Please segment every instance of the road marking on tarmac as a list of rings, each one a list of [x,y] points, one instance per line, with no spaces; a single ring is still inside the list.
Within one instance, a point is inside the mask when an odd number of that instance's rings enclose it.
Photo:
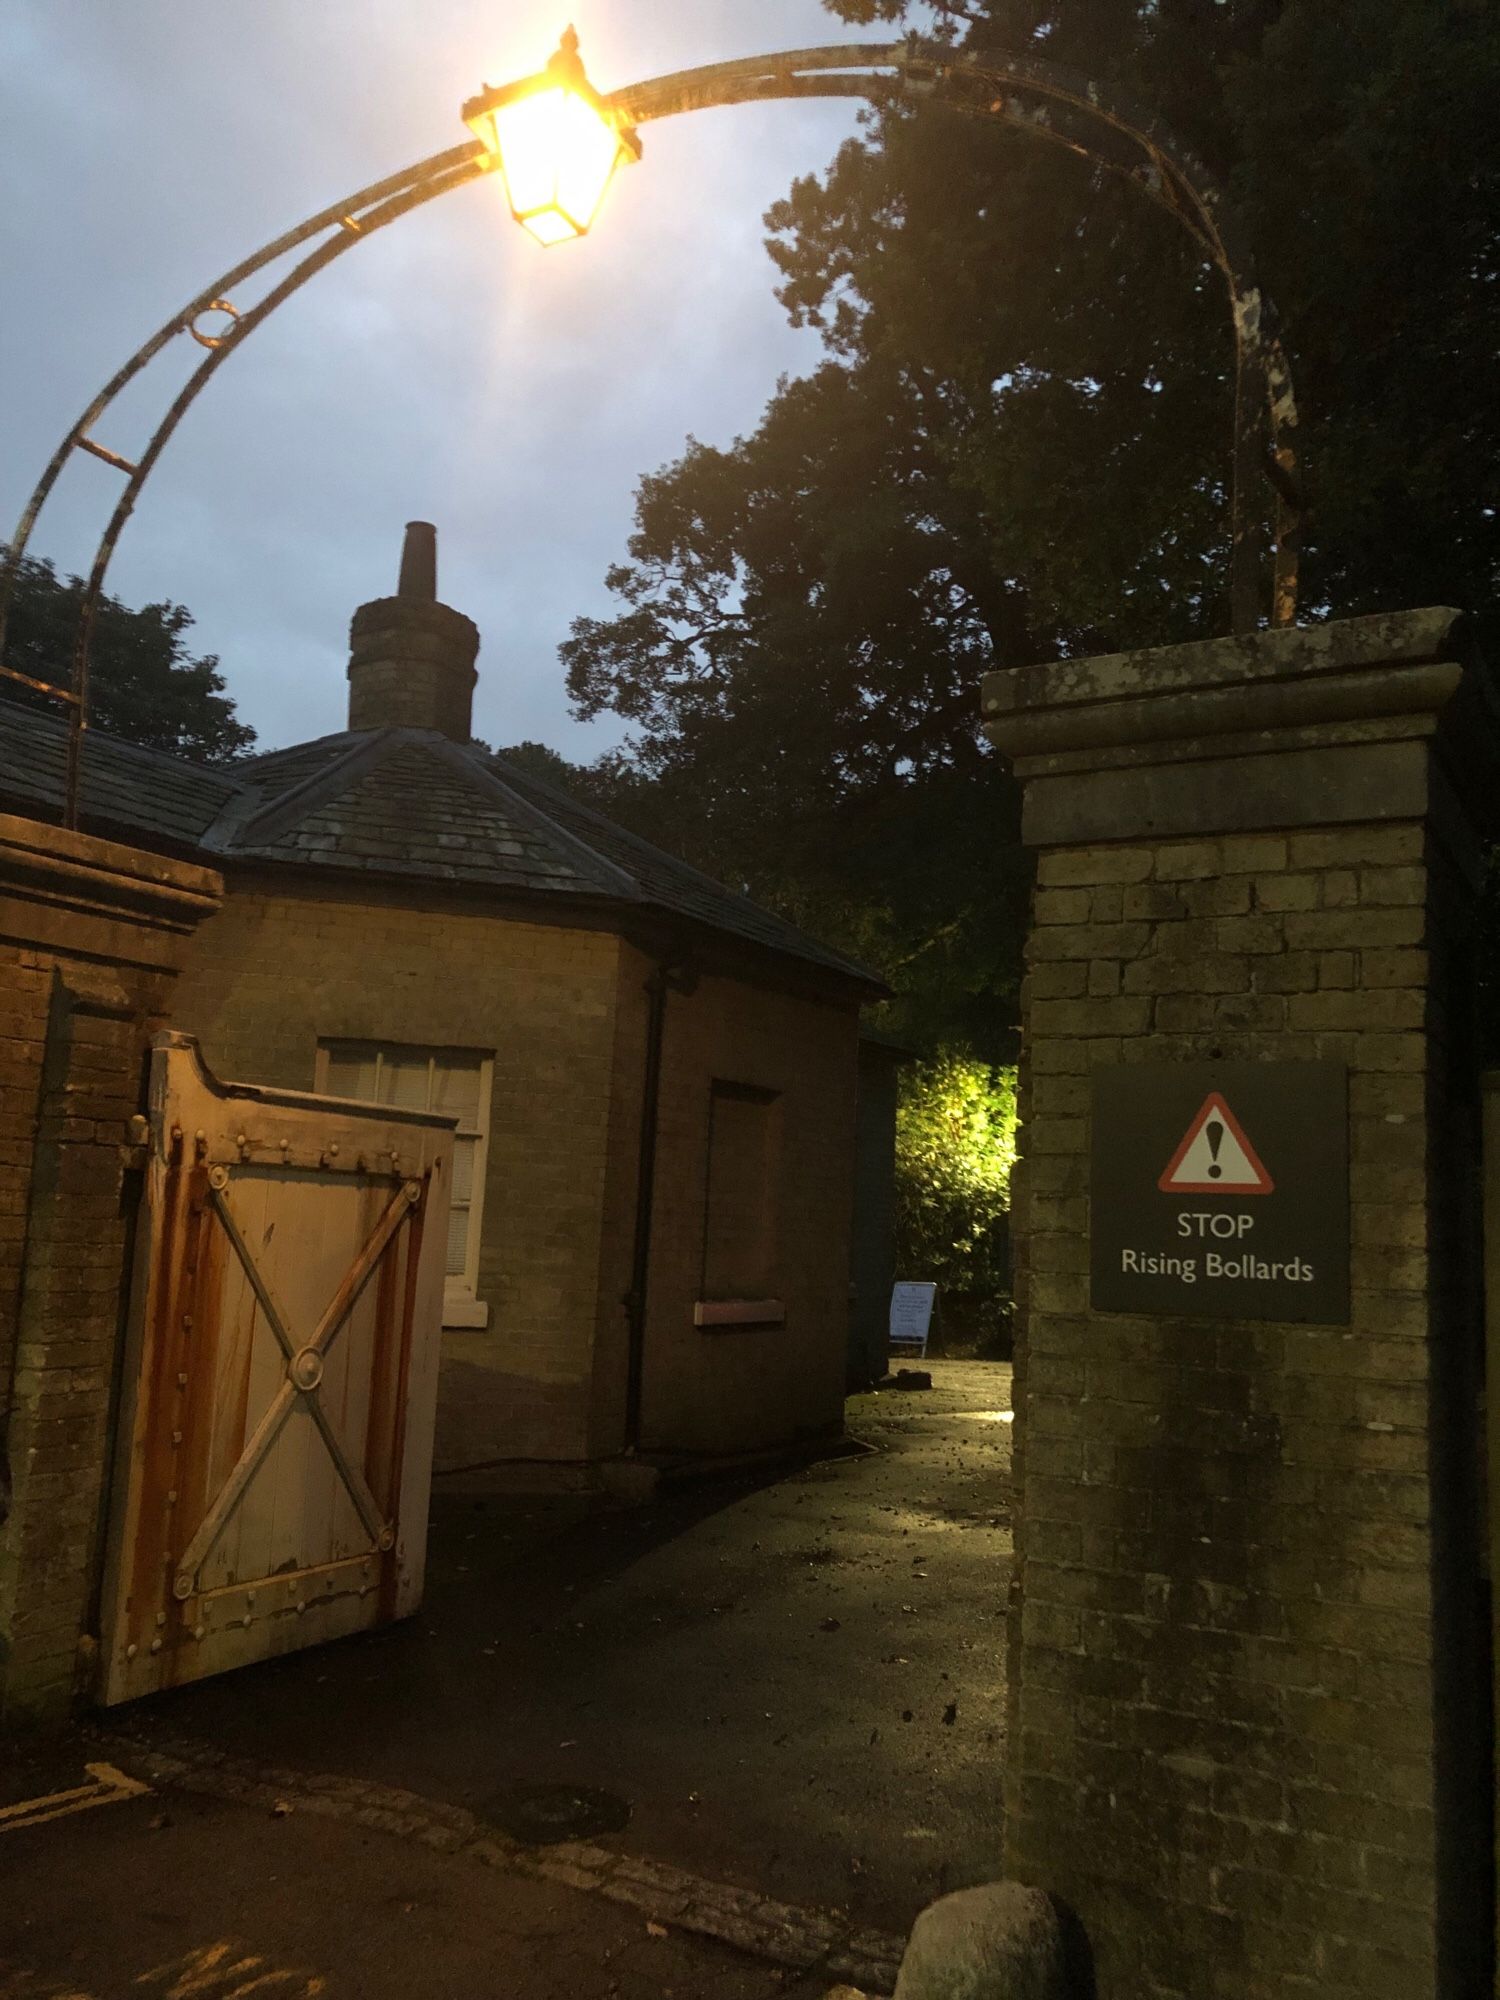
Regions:
[[[248,1952],[238,1941],[230,1940],[191,1950],[182,1957],[135,1976],[131,1988],[155,1988],[164,2000],[247,2000],[250,1995],[272,2000],[273,1988],[279,2000],[327,2000],[328,1982],[321,1976],[298,1969],[272,1967],[264,1957]],[[117,2000],[122,1989],[112,1984],[105,1995],[53,1983],[24,1969],[0,1976],[0,2000],[113,2000]]]
[[[236,1941],[221,1941],[137,1976],[132,1985],[139,1987],[153,1985],[166,1988],[164,2000],[190,2000],[190,1996],[215,1994],[218,2000],[244,2000],[244,1996],[269,1993],[269,1989],[280,1987],[284,2000],[314,2000],[327,1993],[327,1982],[321,1977],[298,1969],[280,1968],[258,1971],[268,1964],[262,1956],[248,1953],[235,1957],[244,1948]],[[294,1986],[299,1989],[295,1996],[288,1990]]]
[[[84,1766],[91,1783],[0,1808],[0,1834],[42,1824],[77,1812],[147,1794],[152,1790],[149,1785],[128,1776],[113,1766],[105,1763],[89,1763]]]

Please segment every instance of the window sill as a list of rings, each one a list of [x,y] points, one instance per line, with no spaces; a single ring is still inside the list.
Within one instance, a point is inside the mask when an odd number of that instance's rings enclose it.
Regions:
[[[488,1327],[490,1316],[489,1306],[465,1292],[445,1295],[442,1316],[442,1324],[445,1330],[482,1330]]]
[[[758,1300],[698,1301],[694,1307],[694,1325],[703,1329],[771,1326],[785,1325],[786,1311],[784,1301]]]

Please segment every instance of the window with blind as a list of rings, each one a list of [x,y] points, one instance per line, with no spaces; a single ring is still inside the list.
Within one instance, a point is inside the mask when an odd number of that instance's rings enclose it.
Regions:
[[[492,1058],[471,1050],[328,1040],[319,1044],[316,1087],[325,1094],[456,1116],[446,1278],[444,1324],[459,1327],[482,1327],[488,1323],[488,1309],[476,1298],[492,1077]]]

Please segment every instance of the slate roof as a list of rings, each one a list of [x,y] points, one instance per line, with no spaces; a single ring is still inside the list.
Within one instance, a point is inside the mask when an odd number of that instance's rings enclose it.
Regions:
[[[459,745],[431,729],[385,728],[344,732],[214,769],[88,731],[85,741],[80,815],[87,827],[149,845],[168,845],[214,864],[252,861],[565,899],[575,898],[664,913],[880,990],[874,975],[734,892],[626,831],[558,789],[473,745]],[[58,816],[62,804],[66,727],[58,717],[0,697],[0,805],[44,818]]]
[[[81,805],[87,820],[156,836],[181,846],[195,846],[236,791],[236,779],[228,774],[90,732],[86,743]],[[47,818],[59,814],[63,800],[67,728],[52,711],[43,712],[0,698],[0,795],[23,811]]]
[[[642,899],[777,950],[797,952],[879,984],[871,972],[815,943],[798,929],[689,865],[655,847],[559,789],[493,756],[489,764],[519,796],[530,799],[555,825],[572,833],[585,847],[606,858],[635,883]]]

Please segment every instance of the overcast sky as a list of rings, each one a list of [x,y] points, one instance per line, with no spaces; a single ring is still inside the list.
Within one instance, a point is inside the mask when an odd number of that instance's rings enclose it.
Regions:
[[[475,731],[498,745],[532,737],[583,758],[620,733],[571,721],[555,651],[574,615],[606,611],[605,567],[624,553],[636,478],[677,456],[688,434],[722,444],[753,426],[779,375],[815,365],[816,342],[789,329],[775,300],[760,216],[798,173],[822,168],[856,121],[851,104],[751,105],[647,127],[644,163],[618,177],[596,232],[583,242],[543,252],[508,220],[498,183],[485,179],[401,220],[313,280],[230,359],[169,444],[120,543],[108,586],[130,604],[172,597],[195,613],[194,650],[217,652],[238,707],[268,749],[345,726],[347,622],[357,603],[393,590],[402,523],[416,517],[439,524],[440,594],[482,630]],[[592,77],[605,90],[690,64],[850,37],[814,0],[143,0],[0,0],[0,537],[6,537],[47,457],[86,402],[135,346],[216,275],[273,235],[364,184],[467,137],[457,109],[478,87],[539,68],[571,12]],[[31,546],[69,570],[87,566],[120,476],[85,458],[58,488]],[[180,338],[99,428],[100,441],[130,456],[200,350]]]

